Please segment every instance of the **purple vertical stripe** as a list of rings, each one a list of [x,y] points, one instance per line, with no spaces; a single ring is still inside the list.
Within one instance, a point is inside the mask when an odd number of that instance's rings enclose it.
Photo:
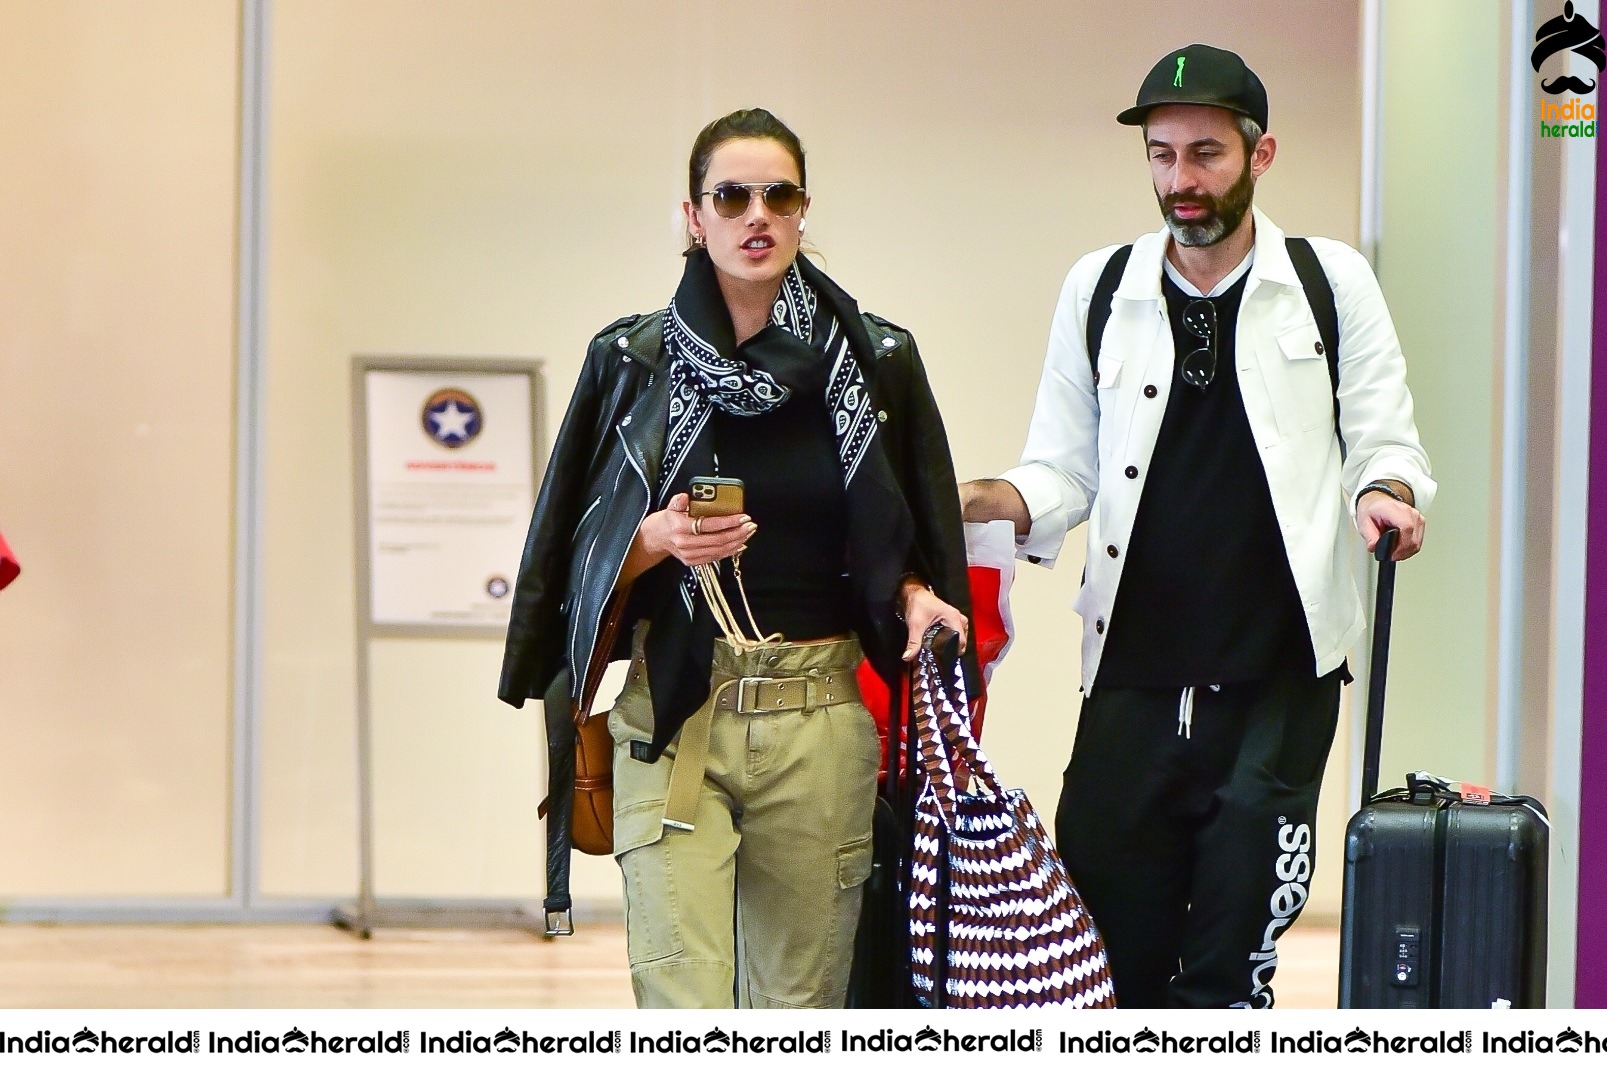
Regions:
[[[1586,573],[1582,728],[1578,916],[1575,1005],[1580,1008],[1607,1008],[1607,137],[1597,136],[1589,497]]]

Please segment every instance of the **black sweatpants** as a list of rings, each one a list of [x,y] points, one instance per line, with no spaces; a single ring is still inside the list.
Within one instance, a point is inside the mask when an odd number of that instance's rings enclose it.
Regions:
[[[1085,700],[1056,816],[1056,844],[1106,943],[1118,1002],[1122,1008],[1272,1006],[1271,978],[1276,964],[1275,939],[1293,922],[1308,898],[1315,853],[1316,807],[1323,768],[1336,729],[1342,670],[1317,679],[1307,670],[1284,672],[1264,680],[1194,690],[1190,726],[1181,725],[1181,690],[1094,688]]]

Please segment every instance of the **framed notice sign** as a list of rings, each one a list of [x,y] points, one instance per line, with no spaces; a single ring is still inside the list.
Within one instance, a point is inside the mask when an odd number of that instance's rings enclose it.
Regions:
[[[353,362],[355,537],[356,541],[359,884],[356,905],[336,910],[335,922],[367,938],[375,925],[538,926],[520,905],[477,904],[455,907],[417,902],[380,904],[374,893],[374,756],[370,693],[370,641],[375,637],[504,638],[513,588],[537,489],[542,398],[539,362],[514,360],[356,357]]]
[[[360,622],[372,636],[504,636],[513,586],[534,501],[539,469],[541,386],[539,362],[485,359],[453,360],[358,357],[354,362]]]

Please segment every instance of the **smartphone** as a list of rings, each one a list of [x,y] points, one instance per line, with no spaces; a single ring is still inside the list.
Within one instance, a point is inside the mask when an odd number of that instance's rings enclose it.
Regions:
[[[694,518],[731,516],[744,512],[744,485],[740,479],[713,477],[695,477],[690,481],[689,504],[689,515]]]

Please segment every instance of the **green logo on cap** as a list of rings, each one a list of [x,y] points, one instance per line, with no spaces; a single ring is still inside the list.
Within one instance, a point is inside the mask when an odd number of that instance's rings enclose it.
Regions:
[[[1177,69],[1174,81],[1174,87],[1183,87],[1183,77],[1184,67],[1187,57],[1185,56],[1177,56]]]

